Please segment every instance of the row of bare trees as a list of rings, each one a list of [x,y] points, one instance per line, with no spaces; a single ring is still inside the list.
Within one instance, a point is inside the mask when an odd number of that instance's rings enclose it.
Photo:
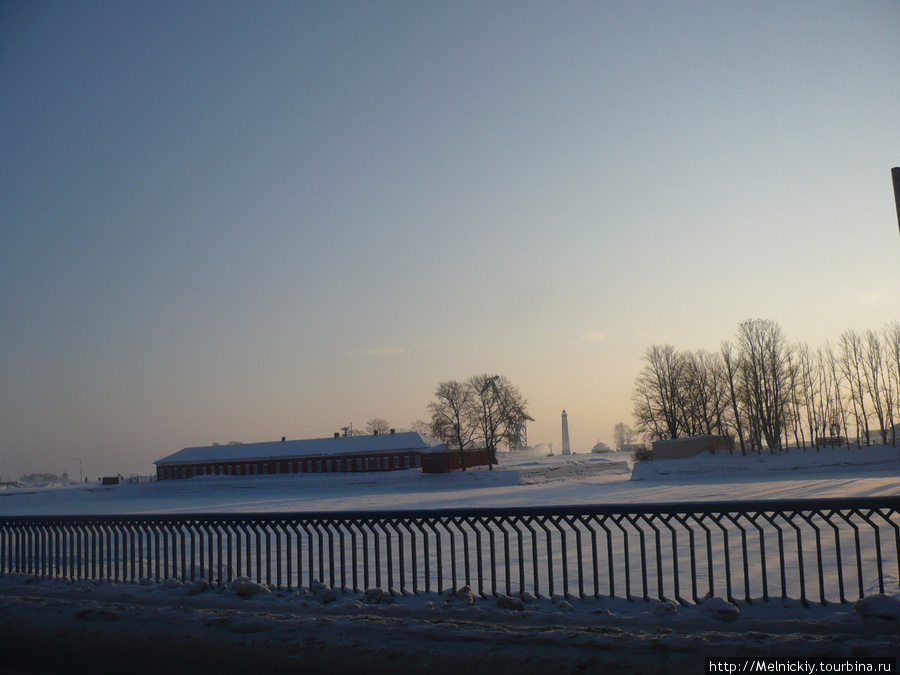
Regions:
[[[829,343],[814,349],[806,343],[790,343],[775,320],[751,319],[739,324],[734,342],[723,341],[718,352],[677,350],[669,344],[649,346],[642,358],[644,364],[632,390],[633,411],[637,429],[649,440],[661,440],[706,434],[718,434],[735,438],[743,454],[767,448],[771,451],[793,445],[801,448],[840,445],[880,443],[896,444],[896,426],[900,419],[900,321],[891,321],[881,330],[845,330],[836,346]]]
[[[443,441],[451,448],[459,450],[463,471],[466,467],[464,451],[471,448],[485,448],[490,454],[489,468],[493,468],[498,447],[505,443],[510,449],[517,449],[525,444],[524,432],[526,420],[531,420],[526,410],[527,401],[504,375],[479,374],[463,382],[453,380],[439,383],[435,393],[435,400],[427,405],[431,416],[429,430],[431,435]]]

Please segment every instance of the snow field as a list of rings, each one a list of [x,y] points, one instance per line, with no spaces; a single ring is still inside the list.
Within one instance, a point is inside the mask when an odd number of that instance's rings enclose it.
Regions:
[[[241,575],[276,587],[295,588],[320,580],[344,590],[382,587],[399,594],[436,591],[468,585],[481,595],[608,596],[699,603],[715,594],[731,599],[797,598],[805,602],[851,602],[871,592],[895,591],[900,574],[900,513],[895,509],[814,509],[805,502],[792,502],[786,510],[758,506],[744,512],[739,505],[686,504],[673,513],[622,508],[594,510],[588,508],[462,511],[440,513],[324,514],[320,516],[237,516],[201,517],[85,518],[12,522],[0,531],[0,570],[64,577],[125,581],[149,578],[191,580],[199,576],[226,582]]]
[[[80,578],[135,579],[195,578],[197,569],[221,569],[291,589],[321,578],[340,588],[386,587],[400,593],[441,590],[467,584],[483,595],[512,594],[637,597],[699,602],[711,595],[747,599],[786,597],[818,602],[852,601],[861,595],[892,590],[900,573],[897,513],[887,509],[864,512],[807,510],[786,515],[775,511],[797,485],[819,485],[817,492],[839,497],[862,491],[871,494],[900,494],[898,449],[883,446],[853,450],[798,451],[773,456],[705,455],[690,459],[641,463],[630,474],[623,456],[505,457],[500,469],[432,476],[407,471],[372,474],[301,474],[257,480],[217,477],[103,488],[8,489],[0,494],[0,513],[144,512],[159,523],[135,530],[113,522],[95,524],[73,538],[64,525],[22,533],[6,544],[6,568]],[[773,510],[702,512],[670,512],[657,516],[622,508],[613,513],[591,515],[576,508],[515,519],[493,517],[498,501],[509,506],[569,503],[589,506],[608,494],[657,497],[657,486],[695,488],[702,481],[711,497],[721,485],[747,498],[772,497]],[[446,508],[481,506],[476,516],[427,519],[430,510],[410,512],[412,502]],[[236,513],[215,526],[209,521],[165,521],[165,513]],[[270,512],[306,509],[314,504],[319,512],[280,522]],[[268,507],[270,519],[259,530],[250,517]],[[334,511],[352,504],[354,517]],[[842,491],[827,494],[836,481]]]
[[[671,512],[651,520],[637,512],[646,504],[770,501],[775,510],[787,500],[899,496],[900,462],[895,448],[874,448],[848,452],[797,452],[775,457],[720,456],[639,464],[631,475],[596,457],[505,459],[500,470],[426,477],[416,472],[362,476],[309,476],[248,481],[218,479],[98,488],[0,488],[0,515],[141,514],[168,520],[158,534],[146,529],[133,537],[111,526],[95,527],[67,550],[56,533],[41,534],[21,559],[32,565],[49,564],[55,579],[39,573],[0,575],[0,648],[30,664],[35,649],[66,655],[60,664],[67,670],[73,655],[114,651],[132,663],[136,648],[156,673],[215,661],[220,674],[257,669],[265,653],[268,672],[354,672],[384,666],[383,672],[439,672],[494,673],[501,665],[525,674],[593,672],[648,673],[701,672],[705,658],[735,656],[844,657],[897,655],[900,635],[896,513],[881,510],[809,512],[786,519],[773,515]],[[600,521],[568,514],[513,525],[491,516],[429,525],[422,518],[433,509],[587,506],[598,504],[637,505]],[[284,525],[297,512],[320,518],[346,511],[379,523],[366,533],[356,521],[319,530],[307,522]],[[213,533],[197,514],[233,514],[227,532]],[[243,522],[253,513],[273,520],[257,534]],[[411,509],[417,516],[407,530],[389,519]],[[31,636],[53,634],[55,650],[43,649]],[[194,519],[183,531],[177,518]],[[829,605],[820,604],[820,582]]]

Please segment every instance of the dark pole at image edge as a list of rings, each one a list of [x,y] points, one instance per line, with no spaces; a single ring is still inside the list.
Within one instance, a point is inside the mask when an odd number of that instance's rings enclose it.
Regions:
[[[894,167],[891,171],[892,173],[893,185],[898,221],[898,227],[900,227],[900,167]]]

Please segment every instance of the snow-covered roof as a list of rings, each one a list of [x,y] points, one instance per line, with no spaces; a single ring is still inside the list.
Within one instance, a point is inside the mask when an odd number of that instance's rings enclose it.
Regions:
[[[719,436],[709,435],[695,435],[697,436],[681,437],[674,439],[669,439],[653,441],[653,445],[669,445],[688,444],[692,444],[712,438],[720,438]]]
[[[155,465],[180,464],[225,461],[241,461],[247,459],[274,459],[286,457],[355,454],[375,454],[414,450],[421,450],[443,444],[438,440],[416,432],[403,432],[401,433],[314,439],[295,440],[196,447],[185,448],[173,454],[156,461]]]
[[[428,453],[435,453],[450,452],[458,454],[460,449],[456,448],[451,450],[448,446],[438,441],[438,444],[421,450],[423,454]],[[482,447],[476,447],[474,448],[466,448],[464,452],[468,453],[482,452],[486,449]]]

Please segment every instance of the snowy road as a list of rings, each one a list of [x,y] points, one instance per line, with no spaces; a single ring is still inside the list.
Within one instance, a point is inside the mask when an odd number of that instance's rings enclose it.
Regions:
[[[897,656],[900,639],[900,622],[862,617],[849,605],[805,609],[792,602],[739,607],[739,615],[722,620],[700,607],[677,608],[644,602],[533,600],[520,611],[500,609],[494,599],[475,599],[474,604],[451,596],[420,596],[370,605],[364,596],[349,594],[327,603],[305,592],[280,594],[263,591],[251,597],[241,597],[229,589],[187,595],[187,587],[133,586],[45,581],[34,583],[9,577],[0,580],[0,649],[4,673],[246,673],[464,673],[492,675],[499,669],[525,674],[570,673],[702,673],[706,658],[777,656],[803,658]]]

